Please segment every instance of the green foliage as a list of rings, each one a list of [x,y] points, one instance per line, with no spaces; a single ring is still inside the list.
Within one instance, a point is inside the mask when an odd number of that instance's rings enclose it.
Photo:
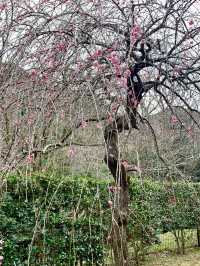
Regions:
[[[181,244],[184,250],[186,239],[183,237],[184,229],[189,229],[196,228],[200,223],[200,187],[198,184],[188,183],[175,183],[171,184],[166,182],[162,183],[149,180],[142,182],[133,180],[133,182],[130,188],[131,199],[130,208],[131,211],[130,216],[129,230],[131,234],[132,238],[130,237],[131,242],[134,252],[135,259],[139,261],[143,258],[149,246],[153,244],[159,244],[160,241],[158,235],[165,232],[173,232],[173,234],[177,236],[177,232],[181,231],[179,242],[175,242]],[[177,249],[181,248],[177,245]]]
[[[13,265],[64,265],[76,265],[83,262],[87,265],[103,265],[107,251],[106,240],[110,230],[111,210],[108,206],[108,199],[113,198],[108,188],[109,184],[109,180],[100,180],[90,177],[81,177],[75,176],[63,177],[54,173],[54,175],[35,174],[30,176],[7,176],[5,185],[2,189],[0,204],[0,233],[5,241],[3,249],[4,261],[4,266]],[[177,230],[181,230],[185,228],[194,228],[200,223],[199,219],[200,215],[200,187],[198,184],[186,183],[176,183],[172,184],[155,182],[147,179],[142,182],[138,179],[132,179],[130,186],[130,210],[129,215],[128,234],[130,243],[136,249],[137,257],[140,251],[144,252],[147,247],[154,243],[158,242],[158,234],[164,232]]]
[[[149,180],[145,180],[144,182],[136,181],[134,180],[132,185],[130,186],[131,202],[131,220],[136,224],[141,226],[144,231],[149,232],[149,235],[151,235],[151,231],[155,230],[159,232],[165,232],[185,228],[193,228],[200,224],[200,188],[199,184],[195,183],[182,182],[169,184],[170,183],[162,183]]]
[[[94,262],[98,265],[103,264],[104,255],[105,251],[104,238],[105,233],[108,229],[108,222],[103,215],[102,209],[106,207],[107,189],[106,184],[91,178],[69,177],[64,178],[41,175],[37,175],[29,177],[23,177],[11,176],[7,178],[7,185],[6,192],[2,193],[2,198],[0,204],[0,230],[5,241],[4,248],[4,265],[27,265],[29,261],[29,265],[76,265],[78,261],[85,261],[89,266]]]

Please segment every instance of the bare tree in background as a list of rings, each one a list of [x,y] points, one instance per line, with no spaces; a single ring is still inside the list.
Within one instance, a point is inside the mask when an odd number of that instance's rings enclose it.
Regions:
[[[133,129],[138,129],[138,119],[150,126],[146,117],[140,112],[140,106],[149,105],[157,111],[167,107],[171,112],[173,117],[184,127],[180,117],[175,112],[174,107],[180,106],[198,128],[199,126],[194,114],[199,113],[200,88],[199,83],[200,68],[199,61],[200,35],[199,14],[198,10],[200,4],[198,0],[188,1],[181,0],[175,1],[149,1],[81,0],[55,0],[25,1],[3,1],[0,7],[1,16],[0,35],[1,48],[0,53],[1,62],[0,69],[0,102],[1,168],[5,170],[15,168],[25,160],[31,162],[40,156],[71,144],[71,136],[75,129],[86,126],[88,122],[99,123],[106,120],[104,135],[106,150],[105,160],[116,183],[116,190],[115,201],[112,207],[113,215],[111,241],[114,254],[115,265],[130,265],[126,235],[128,220],[128,201],[129,203],[127,173],[137,169],[126,161],[122,156],[119,147],[119,133],[129,132]]]

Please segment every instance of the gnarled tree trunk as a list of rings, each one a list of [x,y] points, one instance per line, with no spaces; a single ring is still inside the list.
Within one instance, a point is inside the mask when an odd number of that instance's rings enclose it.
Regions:
[[[128,123],[131,121],[124,116],[123,116],[114,121],[106,127],[105,132],[106,152],[105,160],[114,178],[116,187],[112,212],[111,244],[112,246],[115,264],[117,266],[124,266],[130,265],[130,262],[128,254],[127,237],[128,212],[129,198],[129,184],[127,178],[127,173],[129,169],[124,165],[120,158],[118,146],[118,134],[125,130],[130,130],[130,124],[134,123],[134,127],[136,127],[135,119],[132,118],[131,123]]]
[[[138,73],[143,69],[152,66],[152,64],[148,58],[148,54],[151,50],[151,46],[149,43],[146,51],[142,42],[140,51],[142,55],[136,61],[132,68],[130,66],[130,75],[127,79],[127,92],[126,115],[119,117],[112,122],[105,128],[104,135],[106,146],[106,153],[105,160],[115,180],[116,186],[120,188],[116,190],[115,198],[113,206],[112,227],[111,235],[112,241],[112,247],[114,255],[115,265],[120,266],[130,265],[128,253],[127,238],[128,211],[129,199],[129,184],[127,178],[127,171],[137,170],[130,166],[130,167],[124,164],[120,157],[118,145],[118,137],[119,133],[132,128],[137,129],[136,116],[137,108],[145,93],[153,87],[156,88],[158,82],[143,82]],[[128,42],[126,47],[129,47]]]

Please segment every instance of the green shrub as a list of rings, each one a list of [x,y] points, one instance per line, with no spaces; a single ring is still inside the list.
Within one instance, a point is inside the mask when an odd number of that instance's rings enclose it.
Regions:
[[[105,232],[108,231],[108,222],[101,209],[106,207],[107,189],[106,183],[88,178],[73,177],[58,178],[56,177],[36,175],[28,178],[13,176],[7,178],[7,186],[6,191],[2,195],[2,199],[0,205],[0,231],[3,235],[5,241],[4,250],[4,265],[26,265],[29,260],[30,265],[73,265],[80,261],[85,261],[89,265],[95,262],[97,266],[103,263],[105,250],[104,239]]]
[[[109,180],[99,180],[89,177],[62,177],[54,175],[35,174],[31,176],[7,176],[4,188],[3,186],[1,192],[0,211],[0,233],[5,241],[3,248],[4,265],[49,265],[75,265],[79,262],[88,265],[103,265],[107,252],[106,239],[110,230],[111,210],[108,206],[108,200],[113,198],[113,193],[108,188],[109,184]],[[137,256],[144,252],[148,246],[154,243],[158,243],[158,239],[157,235],[162,232],[181,230],[185,228],[194,228],[200,223],[199,219],[200,215],[200,187],[198,184],[186,183],[176,183],[172,184],[155,182],[147,179],[142,182],[138,179],[134,178],[131,182],[130,187],[130,206],[128,230],[128,239],[135,249]]]

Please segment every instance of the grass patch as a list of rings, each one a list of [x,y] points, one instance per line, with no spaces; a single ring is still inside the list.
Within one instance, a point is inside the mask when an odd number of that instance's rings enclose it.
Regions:
[[[160,244],[156,244],[149,248],[149,253],[153,253],[166,251],[173,251],[177,249],[174,235],[170,232],[160,235],[160,239],[161,243]],[[194,246],[197,244],[197,233],[195,229],[191,230],[185,230],[186,246],[186,248]]]
[[[167,252],[152,254],[146,256],[146,259],[143,265],[146,266],[200,266],[200,248],[191,248],[186,250],[186,254],[184,255],[178,255],[171,252]]]

